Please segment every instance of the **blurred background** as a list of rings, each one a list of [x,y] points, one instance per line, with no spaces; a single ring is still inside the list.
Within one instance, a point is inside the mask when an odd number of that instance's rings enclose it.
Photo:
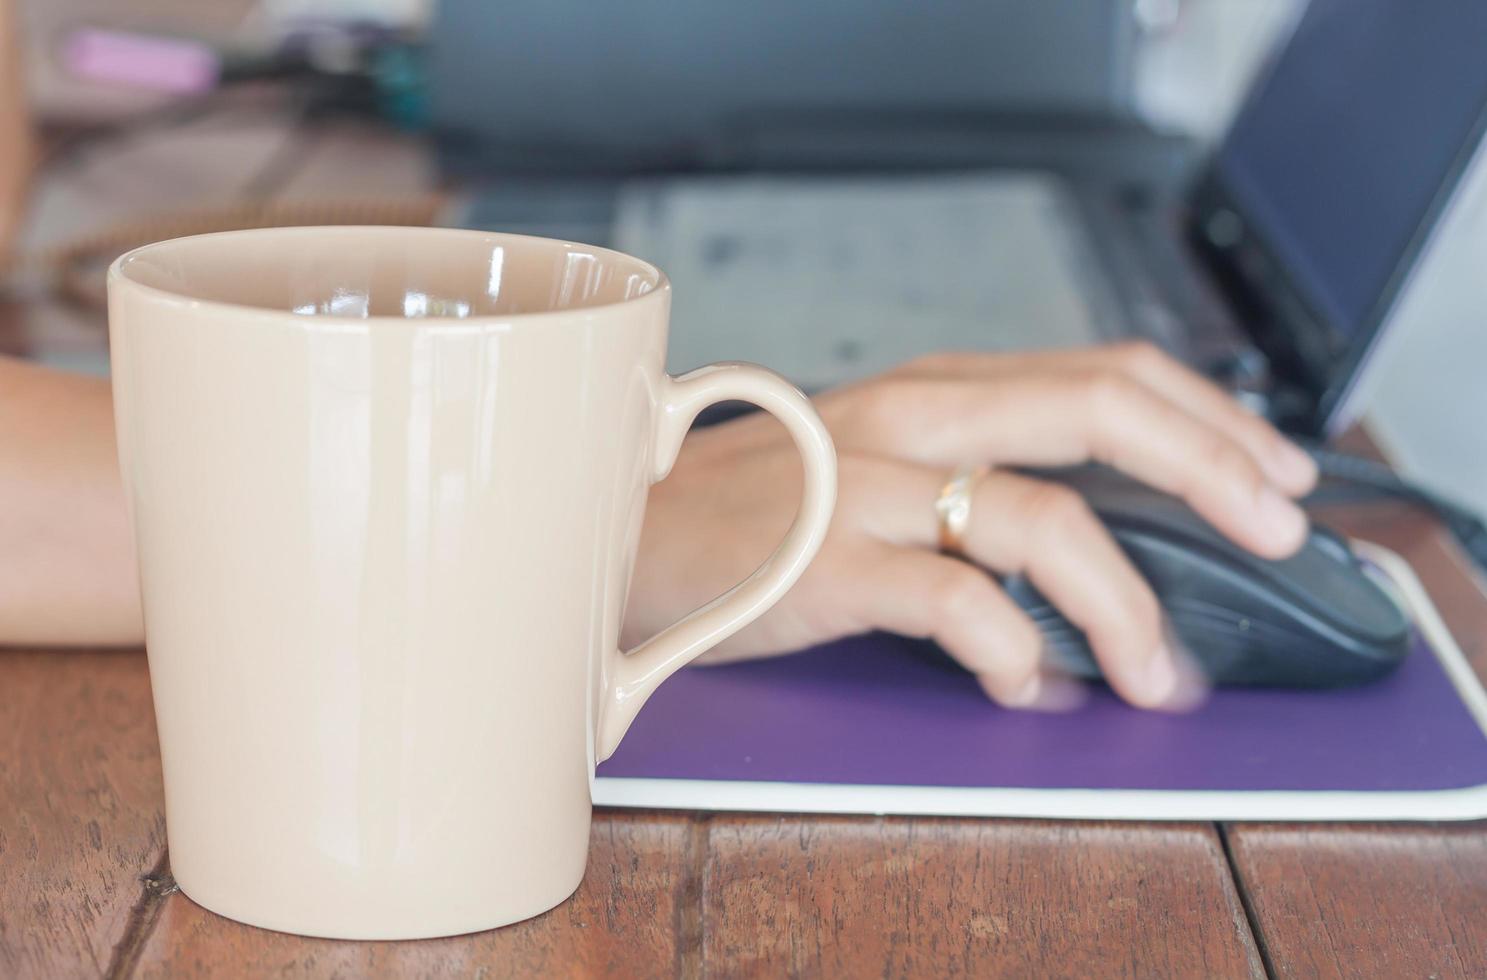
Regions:
[[[0,300],[0,351],[96,374],[108,371],[99,301],[106,262],[137,243],[198,231],[279,223],[444,223],[552,234],[644,250],[657,241],[644,224],[651,197],[616,195],[614,185],[659,173],[865,172],[974,169],[995,153],[1014,162],[1025,144],[1074,171],[1082,166],[1076,133],[1101,132],[1105,171],[1160,176],[1159,186],[1181,188],[1227,126],[1270,49],[1295,22],[1306,0],[1086,0],[1057,6],[1030,0],[939,1],[910,8],[885,0],[825,1],[803,13],[777,0],[744,7],[641,0],[607,6],[568,0],[518,5],[455,0],[10,0],[0,13],[0,242],[6,268]],[[1487,300],[1487,180],[1471,177],[1446,228],[1455,246],[1434,249],[1393,314],[1400,322],[1369,376],[1364,402],[1372,436],[1405,472],[1487,513],[1486,332],[1480,325]],[[810,41],[811,24],[830,24],[839,42],[827,53]],[[688,311],[679,290],[677,356],[688,356]],[[1057,318],[1057,297],[1040,297],[1027,308]],[[837,345],[842,358],[853,358],[850,337]]]

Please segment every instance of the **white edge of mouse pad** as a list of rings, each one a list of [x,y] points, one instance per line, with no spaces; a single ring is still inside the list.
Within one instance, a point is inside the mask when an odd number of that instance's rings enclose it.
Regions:
[[[1076,819],[1286,821],[1472,820],[1487,817],[1487,785],[1428,791],[1175,791],[902,786],[601,777],[594,779],[592,793],[595,805],[648,808],[889,815],[929,815]],[[1412,569],[1399,555],[1378,545],[1354,541],[1355,551],[1385,573],[1469,710],[1487,737],[1487,695]]]

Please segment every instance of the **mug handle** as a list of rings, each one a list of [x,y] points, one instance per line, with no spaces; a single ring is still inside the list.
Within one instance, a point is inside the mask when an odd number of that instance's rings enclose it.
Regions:
[[[728,400],[748,401],[775,416],[791,434],[804,464],[804,484],[800,506],[792,525],[775,551],[745,580],[630,651],[612,653],[607,665],[597,744],[597,762],[610,758],[646,699],[670,674],[756,620],[780,599],[804,572],[826,537],[836,498],[836,459],[831,437],[805,394],[782,377],[755,364],[721,363],[703,367],[676,378],[666,377],[653,448],[652,484],[668,475],[696,416],[709,405]]]

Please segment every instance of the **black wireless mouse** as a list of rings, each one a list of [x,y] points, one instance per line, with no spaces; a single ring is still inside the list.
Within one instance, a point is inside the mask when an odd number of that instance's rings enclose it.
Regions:
[[[1089,466],[1034,474],[1079,490],[1156,593],[1173,628],[1214,684],[1320,689],[1359,684],[1386,676],[1398,666],[1410,650],[1411,624],[1397,603],[1374,579],[1340,536],[1314,524],[1300,552],[1279,562],[1256,557],[1225,538],[1184,503],[1104,467]],[[1037,622],[1049,644],[1052,667],[1092,680],[1102,676],[1084,636],[1021,575],[1004,579],[1005,591]]]

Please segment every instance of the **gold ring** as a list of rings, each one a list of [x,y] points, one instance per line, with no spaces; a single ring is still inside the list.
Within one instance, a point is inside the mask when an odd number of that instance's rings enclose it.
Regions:
[[[935,509],[938,520],[940,551],[949,555],[964,556],[964,535],[969,525],[973,492],[976,486],[989,472],[987,465],[974,466],[962,466],[956,469],[941,489],[935,503]]]

